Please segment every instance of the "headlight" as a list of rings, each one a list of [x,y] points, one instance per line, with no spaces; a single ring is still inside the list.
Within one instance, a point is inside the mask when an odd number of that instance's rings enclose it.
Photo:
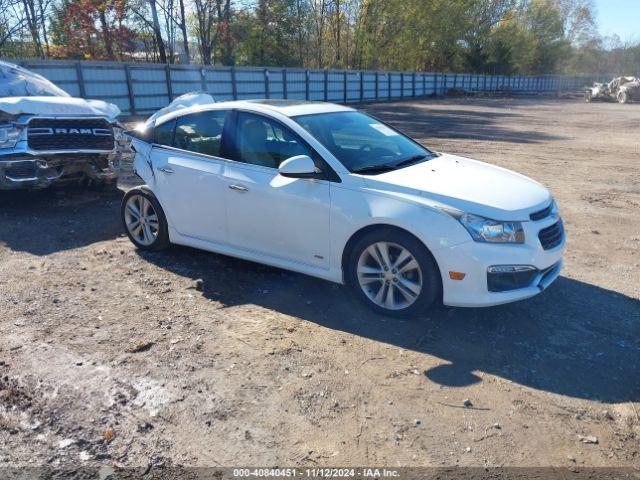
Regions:
[[[12,126],[0,126],[0,148],[14,148],[20,138],[21,131],[19,128]]]
[[[114,138],[119,151],[124,152],[131,152],[132,139],[122,128],[118,127],[114,127],[113,130],[114,134]]]
[[[472,237],[474,241],[492,243],[515,243],[520,244],[524,243],[524,231],[521,222],[513,221],[497,221],[468,213],[452,211],[446,211],[455,218],[465,227]]]

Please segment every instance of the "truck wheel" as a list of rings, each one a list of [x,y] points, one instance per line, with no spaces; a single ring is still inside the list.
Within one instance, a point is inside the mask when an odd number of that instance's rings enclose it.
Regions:
[[[628,102],[628,93],[626,92],[620,92],[618,95],[618,103],[623,104],[629,103]]]

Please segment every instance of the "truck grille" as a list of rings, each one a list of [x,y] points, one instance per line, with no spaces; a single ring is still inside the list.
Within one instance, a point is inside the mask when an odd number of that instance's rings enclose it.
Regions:
[[[57,119],[35,118],[29,122],[27,133],[28,145],[32,150],[112,150],[114,146],[114,137],[111,125],[105,119]]]
[[[560,220],[552,225],[541,230],[540,231],[538,236],[541,244],[544,250],[549,250],[554,248],[561,244],[564,236],[564,230],[562,220]]]

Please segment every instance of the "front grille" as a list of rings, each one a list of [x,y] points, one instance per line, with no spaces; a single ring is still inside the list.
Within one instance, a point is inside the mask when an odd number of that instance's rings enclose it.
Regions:
[[[21,179],[34,178],[36,175],[36,166],[33,162],[29,161],[22,163],[15,163],[10,166],[4,170],[5,176],[14,179]]]
[[[530,214],[530,219],[533,221],[538,221],[543,219],[547,217],[551,214],[553,204],[552,202],[549,206],[539,211]]]
[[[28,144],[31,149],[38,150],[111,150],[115,147],[112,126],[104,119],[57,119],[35,118],[29,122],[27,133]]]
[[[549,250],[554,248],[561,244],[563,240],[564,234],[564,230],[562,220],[559,221],[552,225],[541,230],[538,235],[541,244],[544,250]]]

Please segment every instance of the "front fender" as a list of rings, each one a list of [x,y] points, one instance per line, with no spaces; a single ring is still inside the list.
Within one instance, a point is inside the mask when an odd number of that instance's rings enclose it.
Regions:
[[[350,239],[363,229],[375,225],[393,226],[404,230],[418,238],[438,260],[438,251],[456,245],[471,241],[469,234],[455,219],[446,213],[426,205],[418,198],[413,199],[399,198],[375,192],[356,191],[338,186],[332,187],[331,199],[332,203],[331,223],[332,251],[331,268],[341,270],[344,251]]]

